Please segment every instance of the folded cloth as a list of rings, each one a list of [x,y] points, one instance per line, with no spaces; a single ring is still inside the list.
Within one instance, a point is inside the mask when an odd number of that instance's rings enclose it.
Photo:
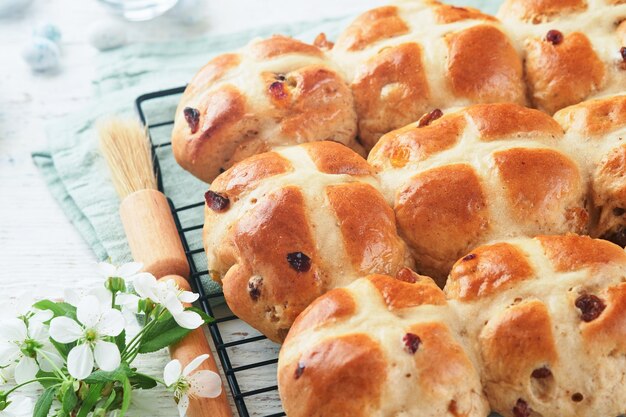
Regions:
[[[130,261],[130,253],[118,213],[120,202],[111,182],[107,166],[99,152],[95,126],[97,120],[112,115],[133,115],[135,98],[146,93],[184,85],[212,56],[241,47],[255,37],[267,37],[277,32],[311,42],[318,33],[325,32],[329,39],[335,39],[338,34],[355,16],[350,16],[319,21],[277,25],[231,34],[215,36],[210,35],[197,39],[162,43],[136,44],[100,54],[98,58],[98,74],[93,83],[95,90],[93,105],[79,112],[70,114],[47,124],[48,150],[33,153],[33,158],[52,194],[99,259],[109,259],[116,264]],[[157,149],[165,193],[177,207],[200,202],[207,186],[179,168],[173,159],[170,146]],[[202,248],[201,230],[193,227],[203,223],[203,208],[178,212],[183,226],[195,229],[186,235],[191,250]],[[169,96],[150,108],[148,123],[172,120],[178,96]],[[456,0],[449,3],[476,7],[493,14],[501,1],[479,0]],[[169,140],[169,125],[151,132],[153,141],[162,142]],[[203,283],[207,294],[220,291],[219,286],[207,278]],[[200,250],[193,257],[200,271],[206,263],[205,255]]]

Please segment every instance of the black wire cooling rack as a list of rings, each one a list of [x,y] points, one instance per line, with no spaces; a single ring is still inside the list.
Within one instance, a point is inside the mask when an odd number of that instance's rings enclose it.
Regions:
[[[214,322],[208,326],[239,416],[279,417],[285,415],[281,407],[276,384],[276,370],[278,346],[234,316],[225,304],[221,293],[207,295],[203,283],[210,282],[201,240],[204,212],[203,191],[207,186],[186,175],[176,175],[177,166],[173,158],[170,139],[176,105],[185,87],[180,87],[144,94],[137,98],[135,104],[141,120],[148,130],[152,146],[159,189],[168,197],[171,209],[190,267],[191,286],[200,294],[199,302],[205,312],[215,318]]]

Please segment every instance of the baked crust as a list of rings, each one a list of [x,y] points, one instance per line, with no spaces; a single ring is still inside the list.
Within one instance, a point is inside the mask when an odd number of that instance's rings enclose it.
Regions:
[[[388,276],[377,275],[360,279],[345,288],[333,290],[318,299],[298,317],[279,355],[278,374],[279,389],[285,412],[291,417],[349,416],[354,417],[382,417],[399,415],[431,417],[451,416],[482,417],[488,414],[488,408],[482,392],[472,350],[458,331],[455,323],[458,319],[447,304],[442,292],[431,279],[420,277],[413,283],[403,282]],[[342,310],[342,318],[335,320],[326,318]]]
[[[237,53],[224,54],[213,59],[190,81],[177,108],[172,136],[172,146],[175,158],[182,167],[206,182],[210,182],[226,169],[249,156],[267,151],[275,147],[321,140],[333,140],[344,144],[360,152],[362,147],[356,142],[356,116],[352,94],[349,87],[320,49],[288,37],[275,35],[271,38],[254,41]]]
[[[621,93],[626,90],[626,66],[620,50],[625,46],[623,22],[626,18],[626,3],[622,0],[505,0],[497,14],[509,31],[509,35],[522,55],[531,104],[536,107],[551,114],[563,108],[597,96]]]
[[[393,205],[401,235],[411,247],[419,272],[434,277],[442,286],[455,260],[475,247],[491,240],[512,236],[531,236],[541,233],[557,234],[571,232],[584,233],[588,230],[590,218],[587,205],[587,186],[585,165],[570,155],[563,145],[563,130],[556,121],[545,113],[510,103],[476,105],[444,115],[427,125],[417,122],[384,135],[368,156],[368,160],[379,173],[384,195]]]
[[[553,117],[566,128],[566,145],[586,169],[590,178],[590,198],[594,209],[589,232],[594,237],[602,237],[622,246],[626,245],[626,179],[626,146],[622,143],[626,135],[626,96],[620,95],[591,100],[561,110]]]
[[[400,2],[395,6],[387,6],[367,11],[346,28],[331,51],[331,56],[344,70],[355,94],[355,100],[359,123],[359,138],[366,149],[371,149],[382,135],[416,120],[423,114],[436,108],[446,108],[480,102],[512,101],[521,104],[526,103],[521,60],[496,18],[474,9],[452,6],[429,0]]]
[[[214,181],[207,195],[208,203],[205,210],[204,242],[208,260],[208,268],[214,278],[221,282],[228,305],[235,314],[275,341],[282,341],[296,318],[312,301],[332,288],[345,286],[360,276],[375,273],[395,274],[404,266],[411,266],[413,262],[404,243],[397,234],[394,214],[379,191],[378,181],[366,161],[344,145],[326,141],[284,148],[251,157],[233,166]]]
[[[505,417],[533,416],[556,417],[567,415],[617,415],[624,412],[626,393],[616,389],[626,374],[626,364],[623,360],[626,301],[626,285],[622,282],[626,272],[626,254],[621,248],[607,241],[572,235],[512,239],[476,248],[455,265],[444,290],[462,322],[462,328],[477,348],[484,389],[492,409]]]

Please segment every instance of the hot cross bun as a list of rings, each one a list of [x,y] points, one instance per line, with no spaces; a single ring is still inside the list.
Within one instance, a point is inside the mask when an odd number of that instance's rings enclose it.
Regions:
[[[340,35],[331,52],[331,56],[344,70],[353,91],[359,122],[359,137],[366,148],[371,149],[381,135],[412,122],[424,113],[434,108],[445,108],[479,103],[507,101],[525,104],[525,89],[522,73],[522,62],[497,19],[476,9],[452,6],[429,0],[397,2],[393,5],[373,9],[362,14]]]
[[[524,238],[496,243],[474,249],[454,265],[445,289],[450,304],[463,320],[462,330],[472,342],[479,358],[484,388],[492,409],[507,417],[617,416],[626,413],[626,392],[623,388],[623,381],[626,376],[626,340],[623,333],[626,328],[626,253],[619,247],[607,241],[572,235],[562,236],[540,236],[534,239]]]
[[[206,217],[204,229],[204,243],[211,275],[222,284],[226,300],[233,312],[274,341],[282,341],[293,321],[313,300],[330,289],[346,285],[359,277],[372,273],[394,274],[405,265],[412,265],[412,260],[404,243],[397,235],[394,213],[378,190],[379,185],[372,169],[363,158],[345,146],[332,142],[314,142],[307,144],[282,148],[246,159],[220,175],[212,184],[206,195]]]
[[[621,95],[583,102],[557,112],[554,117],[565,129],[567,145],[573,155],[578,158],[580,164],[584,165],[590,177],[591,195],[593,210],[590,234],[595,237],[601,237],[626,247],[626,164],[626,95]]]
[[[501,103],[476,105],[444,115],[434,112],[426,115],[420,121],[384,135],[367,159],[379,172],[383,193],[395,211],[400,233],[412,249],[419,272],[434,277],[442,286],[453,262],[472,248],[490,240],[523,235],[532,236],[542,233],[557,234],[569,232],[586,233],[589,217],[586,206],[587,186],[585,172],[577,162],[562,150],[563,128],[547,114],[513,104]]]
[[[498,14],[524,59],[525,69],[532,105],[551,114],[564,107],[578,103],[596,94],[612,94],[626,91],[626,4],[623,0],[505,0]]]
[[[275,146],[295,144],[320,140],[333,140],[358,150],[362,149],[355,139],[357,125],[352,94],[348,86],[321,50],[316,47],[285,36],[274,36],[268,39],[255,40],[238,52],[221,55],[210,61],[192,80],[187,87],[176,112],[172,141],[174,156],[181,166],[202,180],[209,182],[234,163],[252,155],[267,151]]]
[[[459,319],[447,304],[444,294],[430,279],[403,270],[399,276],[406,281],[387,276],[375,275],[360,279],[345,288],[335,289],[319,298],[300,315],[294,324],[280,352],[278,370],[278,380],[281,398],[288,417],[390,417],[400,416],[441,417],[445,416],[486,417],[489,409],[482,390],[476,359],[459,330]]]

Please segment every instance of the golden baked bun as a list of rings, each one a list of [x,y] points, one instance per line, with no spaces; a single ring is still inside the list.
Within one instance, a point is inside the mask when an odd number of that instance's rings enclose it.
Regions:
[[[290,417],[390,417],[394,416],[447,417],[485,417],[490,412],[483,394],[474,358],[459,330],[459,320],[447,304],[443,293],[432,280],[404,271],[403,275],[412,279],[406,282],[386,276],[375,275],[360,279],[345,288],[335,289],[319,298],[297,319],[280,351],[278,367],[278,385],[285,412]]]
[[[434,119],[441,114],[429,114],[417,122],[383,136],[367,159],[379,172],[383,194],[393,206],[401,235],[411,247],[419,272],[434,277],[442,286],[453,262],[472,248],[491,240],[522,235],[555,234],[570,232],[586,233],[588,216],[585,204],[587,189],[586,180],[579,165],[560,149],[564,132],[557,122],[545,113],[513,104],[502,103],[476,105]]]
[[[613,94],[626,90],[626,15],[626,2],[619,0],[506,0],[499,11],[498,15],[523,56],[526,74],[532,105],[551,114],[564,107],[578,103],[598,93]]]
[[[622,249],[610,242],[572,235],[564,236],[541,236],[534,239],[525,238],[492,244],[475,249],[455,264],[445,289],[450,304],[464,320],[463,330],[473,342],[479,357],[485,392],[493,410],[505,417],[562,417],[567,416],[604,417],[623,415],[626,411],[626,392],[623,385],[626,374],[626,281],[626,255]]]
[[[577,156],[590,174],[591,196],[594,209],[590,231],[591,236],[607,239],[623,247],[626,245],[626,142],[626,95],[622,95],[587,101],[557,112],[554,117],[565,129],[567,146],[571,149],[571,154]]]
[[[268,39],[253,41],[239,52],[220,55],[209,62],[190,82],[177,108],[172,138],[174,156],[181,166],[202,180],[209,182],[234,163],[277,146],[324,140],[337,141],[355,149],[361,149],[356,140],[356,118],[352,96],[348,85],[334,69],[322,51],[316,47],[285,36],[274,36]]]
[[[233,166],[214,181],[206,195],[206,213],[204,240],[209,269],[215,280],[221,281],[226,301],[234,313],[274,341],[282,341],[295,318],[316,298],[330,289],[346,285],[361,276],[371,273],[394,274],[405,265],[411,265],[412,261],[404,243],[397,235],[394,213],[378,190],[379,185],[372,169],[362,157],[343,145],[332,142],[315,142],[284,148],[251,157]]]
[[[339,37],[331,52],[331,56],[344,70],[353,90],[359,122],[359,137],[366,148],[371,149],[383,134],[417,120],[419,116],[433,109],[491,102],[514,102],[525,105],[525,86],[523,81],[521,60],[498,21],[476,9],[452,6],[428,0],[399,1],[395,4],[370,10],[358,17]]]

